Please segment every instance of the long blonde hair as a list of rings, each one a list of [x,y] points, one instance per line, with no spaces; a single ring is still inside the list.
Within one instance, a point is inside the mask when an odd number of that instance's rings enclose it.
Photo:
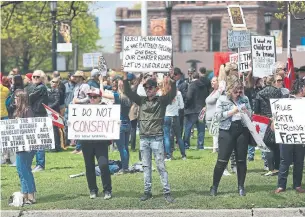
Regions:
[[[231,73],[234,71],[238,71],[238,67],[237,64],[229,62],[227,62],[227,63],[220,66],[219,74],[218,79],[218,81],[226,81],[228,76],[233,74]]]
[[[16,103],[16,108],[13,114],[13,117],[16,118],[22,118],[23,116],[23,114],[25,114],[29,107],[29,98],[27,92],[23,90],[19,89],[17,89],[14,94],[14,96],[18,98],[17,105]],[[11,99],[14,100],[16,99]]]
[[[237,89],[239,88],[242,89],[243,85],[242,81],[240,80],[238,76],[234,75],[231,75],[227,77],[226,94],[228,98],[231,98],[232,96],[232,92]]]

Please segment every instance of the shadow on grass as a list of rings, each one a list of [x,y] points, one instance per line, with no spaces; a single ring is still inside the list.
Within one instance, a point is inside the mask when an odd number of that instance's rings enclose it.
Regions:
[[[191,160],[201,159],[201,157],[197,156],[187,156],[187,159],[193,159]]]
[[[50,171],[54,170],[58,170],[67,169],[71,169],[75,167],[68,166],[66,167],[52,167],[46,170],[52,170]]]
[[[262,169],[249,169],[248,168],[247,173],[255,173],[264,175],[264,174],[268,172],[269,171],[265,171]]]

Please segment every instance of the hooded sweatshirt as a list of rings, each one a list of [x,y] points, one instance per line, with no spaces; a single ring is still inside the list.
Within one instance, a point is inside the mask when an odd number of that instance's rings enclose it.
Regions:
[[[211,85],[209,80],[205,77],[201,77],[200,79],[194,81],[189,84],[188,89],[186,96],[185,109],[185,113],[186,115],[191,114],[199,114],[202,109],[205,105],[205,101],[209,94],[209,89]]]

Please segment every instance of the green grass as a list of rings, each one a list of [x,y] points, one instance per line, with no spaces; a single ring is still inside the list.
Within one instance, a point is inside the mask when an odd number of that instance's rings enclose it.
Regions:
[[[68,151],[59,153],[47,153],[46,158],[46,170],[35,174],[35,178],[37,190],[37,204],[24,208],[28,209],[142,209],[181,209],[185,208],[200,209],[242,208],[263,207],[305,207],[304,195],[298,194],[291,190],[292,182],[292,174],[289,175],[288,188],[287,192],[277,195],[273,193],[276,187],[277,177],[263,177],[263,162],[258,151],[256,152],[255,161],[248,164],[248,172],[246,182],[247,197],[241,197],[237,195],[237,186],[236,175],[222,178],[219,188],[219,196],[215,197],[209,196],[209,188],[212,183],[213,170],[217,155],[208,150],[201,151],[193,150],[187,150],[188,159],[182,162],[178,149],[174,154],[177,160],[166,162],[172,194],[176,199],[175,204],[166,204],[163,197],[161,182],[157,171],[153,172],[153,199],[145,202],[140,202],[138,198],[143,194],[143,173],[112,176],[113,194],[113,199],[106,201],[100,197],[94,200],[89,200],[89,194],[85,176],[71,179],[68,175],[80,173],[85,170],[82,156],[70,154]],[[7,205],[9,196],[14,192],[20,190],[19,180],[15,167],[2,166],[1,187],[2,192],[1,199],[2,209],[13,209]],[[138,152],[132,152],[130,163],[134,163],[138,161]],[[110,159],[119,159],[119,152],[110,152]],[[209,136],[206,140],[206,144],[211,144],[211,139]],[[101,190],[102,188],[100,179],[98,179],[98,186]],[[195,146],[195,141],[193,140],[191,145]]]

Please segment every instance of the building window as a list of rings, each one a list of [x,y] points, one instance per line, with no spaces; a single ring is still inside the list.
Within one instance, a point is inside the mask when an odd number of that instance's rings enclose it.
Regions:
[[[191,51],[192,51],[192,22],[190,21],[181,21],[180,24],[180,30],[179,34],[180,38],[180,51],[184,52]]]
[[[221,37],[221,20],[209,20],[208,24],[209,26],[209,51],[212,52],[216,51],[220,51]]]

